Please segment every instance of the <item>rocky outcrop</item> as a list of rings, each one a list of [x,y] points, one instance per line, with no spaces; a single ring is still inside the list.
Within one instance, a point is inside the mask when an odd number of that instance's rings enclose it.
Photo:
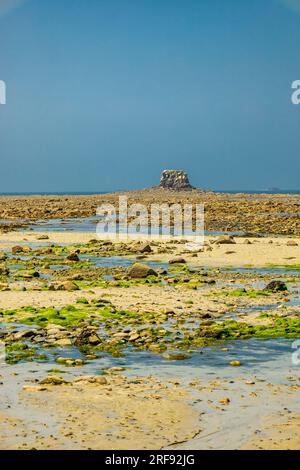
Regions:
[[[161,175],[159,187],[161,188],[175,190],[189,190],[193,189],[193,186],[191,186],[187,173],[183,171],[175,170],[164,170]]]

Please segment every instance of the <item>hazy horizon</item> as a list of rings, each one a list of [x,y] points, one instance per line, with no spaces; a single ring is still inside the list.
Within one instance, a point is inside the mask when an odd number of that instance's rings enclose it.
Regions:
[[[143,188],[158,184],[162,169],[175,168],[187,170],[192,185],[205,189],[254,191],[277,187],[283,190],[297,190],[300,170],[300,107],[291,103],[291,83],[299,78],[300,0],[254,0],[250,2],[215,0],[138,0],[72,0],[0,0],[0,77],[7,85],[7,103],[0,106],[0,151],[2,166],[0,192],[5,193],[102,192]]]

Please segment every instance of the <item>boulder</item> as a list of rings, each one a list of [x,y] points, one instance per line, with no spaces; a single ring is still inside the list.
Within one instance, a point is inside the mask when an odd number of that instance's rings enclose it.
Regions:
[[[135,263],[129,270],[129,276],[134,279],[139,279],[146,278],[151,275],[156,276],[158,276],[157,272],[153,269],[146,265],[139,263]]]

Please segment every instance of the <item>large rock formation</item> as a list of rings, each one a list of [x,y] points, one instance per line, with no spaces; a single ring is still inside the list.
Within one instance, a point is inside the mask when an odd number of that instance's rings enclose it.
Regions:
[[[177,170],[164,170],[161,175],[159,187],[166,189],[177,190],[188,190],[193,189],[193,186],[191,186],[187,173],[183,171]]]

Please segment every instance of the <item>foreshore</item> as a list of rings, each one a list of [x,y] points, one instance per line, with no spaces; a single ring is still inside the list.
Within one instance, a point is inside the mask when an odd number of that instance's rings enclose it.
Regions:
[[[8,449],[154,449],[272,448],[293,449],[299,447],[299,372],[292,360],[292,341],[299,336],[299,293],[300,239],[296,236],[206,236],[204,246],[190,252],[185,240],[135,237],[116,239],[99,238],[92,232],[19,230],[0,234],[1,273],[0,294],[0,334],[6,348],[6,363],[2,366],[1,447]],[[143,267],[136,268],[137,278],[132,272],[136,262]]]

